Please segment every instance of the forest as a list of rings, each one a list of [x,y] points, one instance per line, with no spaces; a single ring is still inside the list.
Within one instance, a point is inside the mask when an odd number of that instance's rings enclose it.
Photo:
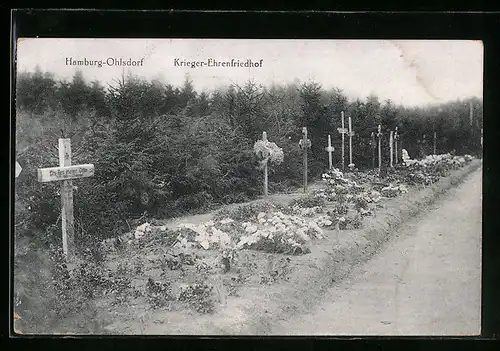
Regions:
[[[222,205],[247,201],[262,195],[262,174],[253,146],[265,130],[269,140],[283,149],[284,162],[269,169],[269,193],[284,192],[301,186],[303,172],[302,152],[298,144],[305,126],[312,144],[309,154],[309,179],[314,182],[328,168],[327,139],[330,133],[334,148],[334,167],[340,167],[341,138],[337,130],[341,125],[341,111],[353,121],[353,161],[358,169],[373,168],[371,135],[381,125],[383,155],[388,155],[389,132],[397,127],[401,146],[414,158],[420,158],[433,153],[433,136],[436,132],[436,153],[470,154],[481,157],[482,100],[476,97],[419,107],[398,106],[389,100],[381,101],[375,94],[362,99],[350,100],[340,88],[326,89],[314,81],[266,86],[251,80],[242,85],[229,84],[210,91],[197,91],[189,78],[180,86],[124,74],[108,84],[96,81],[88,82],[79,71],[68,81],[56,79],[52,73],[38,70],[18,73],[16,81],[16,159],[24,169],[15,182],[15,237],[36,238],[41,244],[61,240],[59,183],[38,183],[37,168],[58,166],[57,138],[71,138],[74,164],[93,163],[96,171],[93,177],[74,181],[75,240],[77,245],[87,245],[91,241],[114,237],[130,229],[133,218],[166,218],[212,210]],[[383,157],[383,165],[387,167],[388,157]]]

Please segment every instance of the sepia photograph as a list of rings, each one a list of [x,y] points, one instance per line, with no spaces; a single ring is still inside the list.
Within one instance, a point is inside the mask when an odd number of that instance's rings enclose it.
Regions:
[[[13,216],[13,331],[19,335],[174,335],[389,336],[480,336],[481,328],[483,91],[483,42],[473,40],[214,39],[18,38],[15,56],[15,156]]]

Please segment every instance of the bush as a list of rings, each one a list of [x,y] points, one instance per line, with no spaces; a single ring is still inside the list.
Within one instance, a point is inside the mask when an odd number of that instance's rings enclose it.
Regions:
[[[147,299],[152,308],[157,309],[165,306],[170,301],[176,300],[172,293],[171,286],[170,282],[161,282],[155,281],[149,277],[148,282],[146,286],[146,293]]]

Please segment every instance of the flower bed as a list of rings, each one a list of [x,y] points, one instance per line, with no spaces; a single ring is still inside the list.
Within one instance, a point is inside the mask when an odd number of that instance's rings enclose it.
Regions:
[[[402,167],[406,174],[406,182],[409,184],[423,184],[428,185],[434,183],[443,177],[447,176],[451,170],[459,169],[472,161],[474,157],[469,155],[461,156],[453,156],[448,153],[447,154],[437,155],[430,155],[421,160],[413,160],[408,157],[403,157],[404,161]]]

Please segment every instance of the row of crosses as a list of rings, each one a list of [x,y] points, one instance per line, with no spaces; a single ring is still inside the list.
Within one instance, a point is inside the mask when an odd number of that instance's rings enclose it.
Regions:
[[[73,189],[72,180],[82,178],[94,176],[94,165],[90,164],[72,165],[71,154],[71,143],[70,139],[59,139],[59,167],[43,168],[38,169],[38,182],[44,182],[61,181],[61,218],[63,250],[66,256],[70,259],[74,256],[74,227],[73,204]],[[311,148],[311,141],[307,135],[307,128],[303,127],[302,131],[303,137],[299,142],[299,146],[303,151],[304,173],[304,192],[307,192],[307,150]],[[344,114],[342,111],[342,128],[337,129],[342,135],[342,162],[344,167],[344,134],[348,134],[349,138],[349,157],[350,165],[352,165],[352,137],[354,133],[350,116],[349,118],[349,130],[344,129]],[[328,134],[328,145],[325,150],[329,153],[329,168],[333,168],[332,157],[332,152],[335,150],[331,143],[331,136]],[[267,194],[267,163],[264,169],[265,196]],[[379,124],[378,128],[379,146],[379,168],[381,160],[380,146],[381,128]],[[18,177],[22,169],[18,163],[16,163],[16,177]],[[263,131],[262,140],[267,141],[267,134]],[[391,151],[391,167],[392,165],[392,149]],[[397,139],[397,128],[396,130],[396,141]],[[391,141],[392,139],[392,130],[391,132]]]
[[[398,163],[398,143],[400,136],[398,133],[398,127],[395,127],[395,130],[389,132],[389,141],[390,155],[389,159],[390,167],[394,167],[394,165]],[[372,131],[371,136],[370,144],[372,147],[372,163],[373,169],[375,166],[375,150],[376,146],[375,139],[375,135],[378,139],[378,168],[380,172],[382,164],[382,154],[381,150],[382,130],[380,123],[377,128],[376,136]]]

